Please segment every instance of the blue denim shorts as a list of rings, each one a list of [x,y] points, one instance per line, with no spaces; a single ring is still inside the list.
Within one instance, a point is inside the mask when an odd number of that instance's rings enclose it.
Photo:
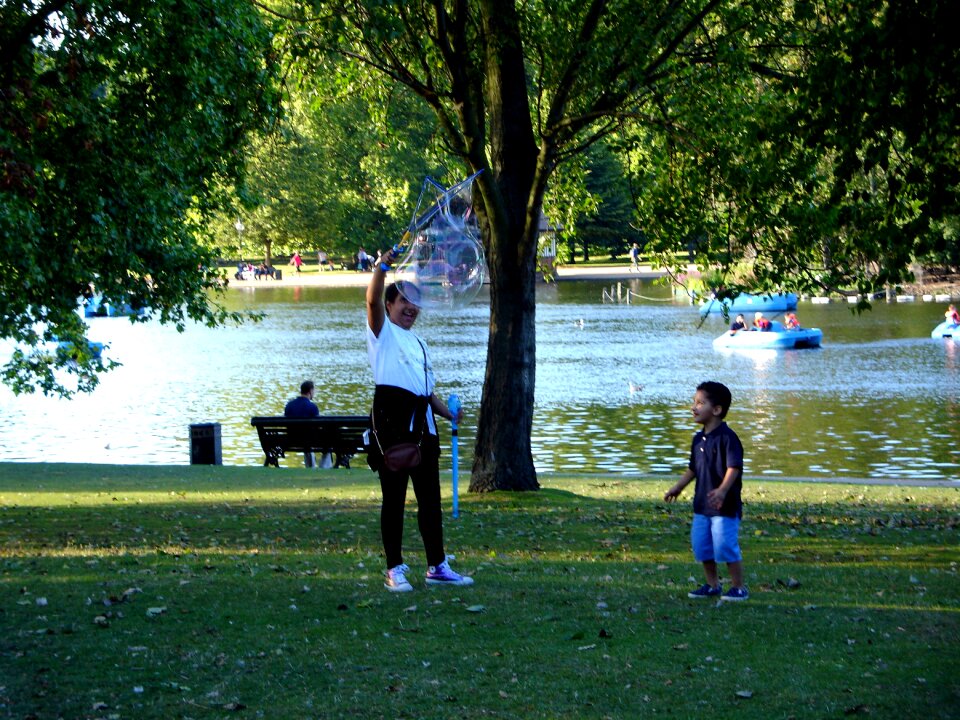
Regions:
[[[694,514],[691,530],[691,541],[695,559],[699,562],[713,561],[718,562],[738,562],[742,560],[742,556],[738,540],[740,519],[721,516],[707,516],[699,514]]]

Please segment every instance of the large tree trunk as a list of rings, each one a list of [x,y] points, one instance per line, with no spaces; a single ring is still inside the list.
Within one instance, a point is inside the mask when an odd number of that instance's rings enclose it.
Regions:
[[[480,178],[481,198],[475,205],[484,230],[491,273],[491,311],[486,372],[479,417],[470,492],[539,489],[532,457],[531,436],[536,367],[535,330],[536,243],[542,194],[536,141],[531,121],[519,20],[513,0],[481,0],[481,10],[485,40],[486,83],[484,90],[489,120],[489,158],[493,177]]]
[[[516,262],[501,261],[491,274],[490,329],[485,377],[478,424],[473,468],[469,490],[475,492],[498,490],[535,490],[539,488],[533,463],[531,441],[534,401],[536,360],[535,315],[535,253],[531,253],[518,268]],[[507,244],[517,247],[516,240]]]

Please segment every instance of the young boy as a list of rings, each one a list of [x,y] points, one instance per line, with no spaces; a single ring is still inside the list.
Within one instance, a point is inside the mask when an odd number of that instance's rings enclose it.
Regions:
[[[734,431],[723,422],[731,403],[731,393],[724,384],[709,381],[699,384],[694,395],[692,411],[694,421],[704,427],[693,437],[689,465],[678,482],[665,493],[664,500],[669,503],[674,501],[691,481],[696,480],[693,503],[694,515],[691,531],[691,539],[695,558],[703,564],[706,583],[688,594],[691,599],[714,598],[735,601],[745,600],[750,596],[743,582],[742,556],[737,540],[742,511],[741,497],[743,454],[742,444]],[[724,594],[718,576],[717,562],[726,562],[732,587]]]

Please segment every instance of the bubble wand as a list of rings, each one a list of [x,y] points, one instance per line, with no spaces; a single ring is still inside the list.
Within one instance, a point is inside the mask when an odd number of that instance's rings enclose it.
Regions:
[[[452,504],[452,514],[453,518],[459,518],[458,499],[458,427],[457,418],[462,407],[461,401],[457,394],[450,394],[447,405],[453,417],[451,421],[452,428],[451,433],[452,493],[453,497]]]

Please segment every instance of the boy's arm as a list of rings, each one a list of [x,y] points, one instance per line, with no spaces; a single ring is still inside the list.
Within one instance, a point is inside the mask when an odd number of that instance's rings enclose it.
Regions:
[[[738,467],[728,467],[720,486],[708,492],[708,501],[714,508],[719,509],[722,505],[729,490],[740,475],[742,469]]]
[[[694,470],[687,468],[679,480],[665,493],[664,498],[665,502],[672,502],[678,497],[686,486],[695,478]]]

